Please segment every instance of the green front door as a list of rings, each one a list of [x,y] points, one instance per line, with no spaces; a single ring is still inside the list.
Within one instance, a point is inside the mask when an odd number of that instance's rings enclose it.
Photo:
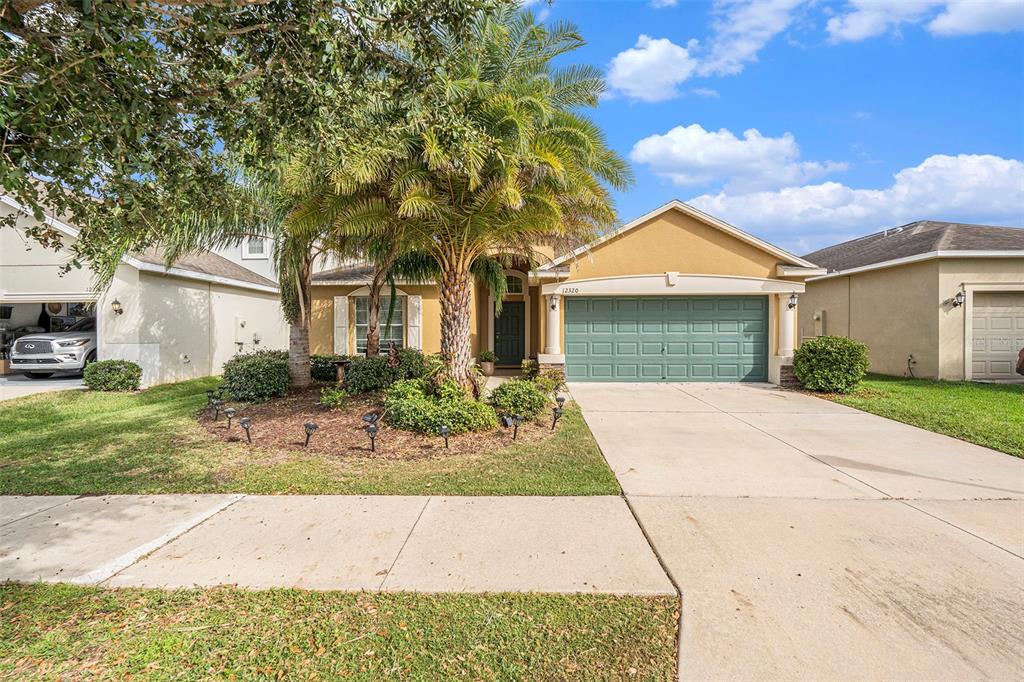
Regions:
[[[767,296],[679,296],[675,297],[566,297],[565,302],[565,351],[567,380],[577,381],[767,381],[768,315]]]
[[[501,314],[495,317],[494,326],[494,350],[497,356],[496,365],[519,366],[525,356],[525,303],[521,301],[503,301]]]

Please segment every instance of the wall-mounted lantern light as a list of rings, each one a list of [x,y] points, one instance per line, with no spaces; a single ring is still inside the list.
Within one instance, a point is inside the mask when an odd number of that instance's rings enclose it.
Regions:
[[[794,293],[792,293],[789,298],[788,303],[788,309],[792,310],[797,306],[798,296]]]
[[[952,300],[952,304],[953,308],[963,306],[965,302],[965,295],[963,290],[959,290],[955,295]]]
[[[119,300],[115,298],[111,303],[112,310],[116,315],[120,315],[124,313],[123,307]]]

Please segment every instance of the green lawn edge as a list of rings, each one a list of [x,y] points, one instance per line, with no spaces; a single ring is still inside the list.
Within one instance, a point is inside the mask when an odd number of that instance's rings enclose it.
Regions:
[[[1019,457],[1024,457],[1024,386],[1017,384],[1006,384],[901,378],[882,375],[869,375],[854,392],[846,395],[829,395],[829,399],[848,406]]]
[[[31,680],[70,679],[198,680],[203,679],[477,679],[672,680],[675,673],[679,605],[677,597],[590,595],[364,593],[314,592],[291,589],[252,591],[229,588],[201,590],[109,589],[84,586],[0,583],[0,678]]]
[[[554,436],[542,442],[512,446],[472,457],[453,457],[404,461],[333,458],[290,452],[279,452],[214,440],[195,422],[194,414],[206,404],[205,389],[218,385],[218,378],[206,378],[154,387],[134,395],[67,390],[0,402],[0,494],[50,494],[54,495],[192,493],[442,495],[618,495],[622,491],[578,409],[569,407]]]

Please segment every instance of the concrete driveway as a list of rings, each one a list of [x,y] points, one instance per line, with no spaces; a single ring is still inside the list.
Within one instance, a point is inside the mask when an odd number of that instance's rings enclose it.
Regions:
[[[683,595],[681,679],[963,679],[1024,677],[1024,497],[1024,461],[826,401],[766,385],[712,384],[574,384],[570,388],[639,520]]]
[[[4,400],[52,391],[85,388],[80,375],[60,375],[45,379],[32,379],[24,375],[17,374],[0,377],[0,400]]]

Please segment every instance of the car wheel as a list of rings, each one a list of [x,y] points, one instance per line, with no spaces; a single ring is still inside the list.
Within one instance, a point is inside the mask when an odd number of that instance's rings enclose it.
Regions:
[[[34,372],[32,373],[28,373],[27,376],[32,379],[43,379],[52,377],[54,373],[52,372]]]
[[[97,357],[96,356],[96,351],[92,351],[87,355],[83,364],[83,372],[85,367],[92,363],[96,361]]]

